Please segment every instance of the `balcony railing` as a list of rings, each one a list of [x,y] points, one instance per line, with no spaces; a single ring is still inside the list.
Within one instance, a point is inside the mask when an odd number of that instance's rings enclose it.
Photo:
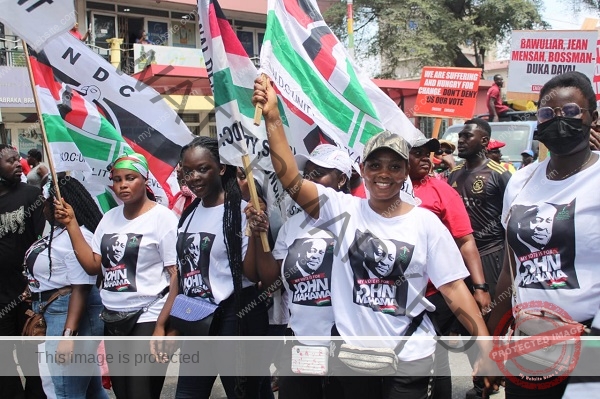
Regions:
[[[0,66],[22,67],[26,67],[26,63],[21,40],[18,36],[8,35],[0,36]],[[92,50],[108,61],[109,59],[109,50],[87,43],[85,44]]]
[[[26,67],[26,62],[21,40],[16,36],[8,35],[0,36],[0,66]]]

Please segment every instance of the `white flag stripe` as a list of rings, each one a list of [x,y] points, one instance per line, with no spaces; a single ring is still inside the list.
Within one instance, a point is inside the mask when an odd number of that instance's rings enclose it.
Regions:
[[[73,0],[41,1],[34,1],[0,0],[0,19],[6,26],[10,27],[13,32],[24,40],[33,48],[37,51],[41,49],[45,42],[62,33],[71,29],[76,21],[76,17]]]

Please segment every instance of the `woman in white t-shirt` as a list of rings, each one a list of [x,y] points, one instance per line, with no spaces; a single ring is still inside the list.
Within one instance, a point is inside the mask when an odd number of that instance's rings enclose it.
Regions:
[[[33,244],[25,254],[25,272],[27,276],[32,297],[32,309],[37,312],[56,292],[62,294],[47,306],[44,316],[47,326],[46,335],[51,336],[103,336],[103,322],[97,317],[103,307],[96,284],[96,276],[89,276],[78,262],[64,225],[54,221],[54,210],[55,188],[48,183],[44,188],[44,216],[51,226],[50,233]],[[108,398],[101,382],[100,370],[97,364],[79,364],[75,366],[69,366],[50,361],[49,366],[55,394],[58,399]],[[102,218],[102,214],[87,191],[80,182],[70,176],[59,176],[58,183],[62,197],[71,204],[80,224],[79,228],[87,243],[91,243],[94,231]],[[47,341],[46,352],[66,357],[76,349],[77,353],[96,353],[99,341],[68,341]],[[89,375],[85,376],[82,367],[89,371]],[[77,369],[77,375],[69,374]]]
[[[538,127],[534,137],[547,147],[552,156],[537,164],[532,164],[516,172],[509,182],[504,197],[502,222],[507,231],[507,244],[511,258],[506,258],[496,291],[503,298],[511,298],[503,292],[516,286],[516,302],[513,306],[525,304],[529,307],[542,303],[544,307],[564,312],[563,316],[578,322],[589,325],[600,305],[600,277],[598,273],[600,209],[597,192],[600,181],[600,169],[599,154],[590,150],[590,127],[597,121],[596,97],[590,80],[581,72],[569,72],[552,78],[541,88],[537,113]],[[567,383],[565,376],[560,374],[548,379],[547,367],[529,363],[523,368],[522,359],[507,361],[507,366],[522,366],[517,370],[508,370],[527,376],[506,378],[506,398],[561,398]],[[488,325],[496,330],[501,317],[517,312],[508,300],[497,301]],[[559,342],[559,350],[566,350]],[[500,329],[493,332],[500,334]]]
[[[101,296],[106,313],[123,312],[133,312],[144,309],[133,329],[125,334],[131,336],[168,336],[167,325],[168,315],[161,314],[162,306],[170,306],[175,295],[168,295],[168,291],[177,292],[178,288],[175,245],[176,239],[177,218],[169,209],[151,200],[148,195],[148,164],[143,154],[122,155],[114,161],[111,170],[112,188],[124,204],[107,212],[99,223],[90,246],[81,233],[71,207],[65,202],[56,206],[55,218],[65,225],[80,263],[88,273],[94,275],[102,273],[103,277]],[[127,376],[115,369],[116,363],[109,363],[112,386],[117,398],[135,399],[160,398],[166,367],[158,367],[155,362],[143,362],[135,368],[136,376]],[[117,352],[123,348],[114,346],[116,341],[106,341],[106,351],[118,356]],[[157,341],[151,350],[163,360],[162,341]],[[125,335],[114,330],[109,323],[105,323],[105,335]],[[142,347],[143,354],[151,348]],[[130,346],[124,349],[134,350]]]
[[[468,275],[458,250],[449,233],[433,213],[410,204],[399,196],[408,176],[408,144],[399,136],[387,131],[372,137],[365,146],[361,166],[361,173],[370,195],[368,201],[326,188],[302,178],[295,163],[280,119],[276,94],[269,79],[263,87],[262,78],[257,78],[252,101],[262,104],[274,169],[283,186],[305,212],[334,234],[336,242],[333,265],[331,293],[336,328],[346,343],[361,347],[387,347],[398,353],[399,365],[397,375],[383,377],[382,398],[420,398],[426,396],[432,379],[429,373],[433,364],[432,356],[435,349],[434,328],[426,314],[413,336],[400,351],[395,338],[405,335],[413,319],[434,308],[423,296],[429,278],[447,299],[450,307],[470,331],[479,336],[489,335],[476,303],[462,280]],[[487,355],[492,347],[487,341],[478,341],[481,351],[479,370],[489,374],[494,367]],[[346,398],[373,397],[371,393],[358,392],[344,388]],[[381,336],[377,344],[362,337]]]
[[[308,218],[304,212],[299,212],[290,217],[279,230],[276,243],[272,253],[262,253],[261,258],[257,259],[257,264],[260,280],[269,292],[281,288],[281,281],[287,294],[287,305],[291,313],[289,325],[300,344],[316,346],[329,346],[330,340],[308,340],[303,337],[329,337],[334,325],[334,316],[331,304],[331,280],[334,249],[336,240],[332,233],[324,229],[319,229],[319,220]],[[312,151],[309,157],[297,154],[296,159],[299,169],[303,171],[304,178],[339,192],[349,193],[349,180],[352,174],[352,161],[347,152],[331,144],[321,144]],[[338,377],[318,377],[302,375],[291,376],[291,349],[292,345],[288,345],[282,357],[286,364],[281,364],[282,370],[279,380],[279,397],[283,399],[298,398],[343,398],[343,393]],[[268,230],[268,218],[253,218],[249,224],[255,233]],[[250,203],[245,211],[250,218],[256,212]]]
[[[257,275],[255,264],[255,238],[246,236],[243,229],[246,223],[245,215],[242,211],[245,206],[236,176],[237,167],[221,163],[218,150],[219,144],[217,139],[201,136],[182,148],[181,167],[186,184],[198,198],[183,212],[179,222],[177,249],[181,292],[189,297],[219,305],[209,330],[211,335],[226,336],[266,336],[268,325],[268,317],[265,302],[258,299],[258,291],[256,287]],[[231,343],[218,342],[213,346],[214,353],[204,366],[214,369],[214,375],[198,376],[197,365],[183,362],[180,366],[176,398],[209,398],[217,374],[219,374],[228,398],[258,398],[260,380],[265,377],[232,377],[226,373],[241,359],[226,356]],[[193,342],[182,343],[181,353],[188,353]],[[256,305],[242,317],[237,316],[252,302]],[[255,370],[260,370],[264,365],[264,375],[268,375],[267,365],[256,364]],[[168,314],[171,306],[165,306],[164,313]]]

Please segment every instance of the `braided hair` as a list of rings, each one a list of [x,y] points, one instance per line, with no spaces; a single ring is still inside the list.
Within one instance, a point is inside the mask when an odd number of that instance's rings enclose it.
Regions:
[[[94,232],[103,216],[101,212],[90,194],[78,180],[71,176],[67,176],[63,173],[58,173],[57,179],[61,197],[72,207],[77,219],[79,226],[84,226],[92,232]],[[55,184],[51,184],[49,190],[49,197],[46,201],[50,208],[49,221],[51,227],[48,246],[49,274],[49,280],[52,274],[52,262],[51,255],[52,243],[55,227],[56,227],[54,217],[55,207],[54,202],[56,194]]]
[[[221,177],[221,184],[224,194],[223,232],[225,239],[225,243],[228,259],[233,280],[234,292],[234,301],[236,309],[238,313],[242,310],[242,280],[243,276],[242,239],[241,235],[242,229],[241,203],[242,199],[242,193],[237,181],[237,168],[230,165],[225,165],[225,172]],[[217,163],[221,165],[218,149],[219,145],[217,139],[204,136],[199,136],[182,148],[181,155],[181,161],[184,155],[189,149],[198,147],[206,149]],[[242,324],[238,317],[238,335],[243,335]]]

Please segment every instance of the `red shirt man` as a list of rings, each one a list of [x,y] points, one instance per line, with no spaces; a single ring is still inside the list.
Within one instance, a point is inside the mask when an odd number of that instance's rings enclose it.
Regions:
[[[501,90],[500,90],[503,86],[503,79],[501,75],[498,74],[494,76],[494,85],[491,86],[487,93],[487,103],[489,115],[489,120],[495,122],[499,121],[499,118],[505,115],[511,108],[503,104],[501,96]]]

